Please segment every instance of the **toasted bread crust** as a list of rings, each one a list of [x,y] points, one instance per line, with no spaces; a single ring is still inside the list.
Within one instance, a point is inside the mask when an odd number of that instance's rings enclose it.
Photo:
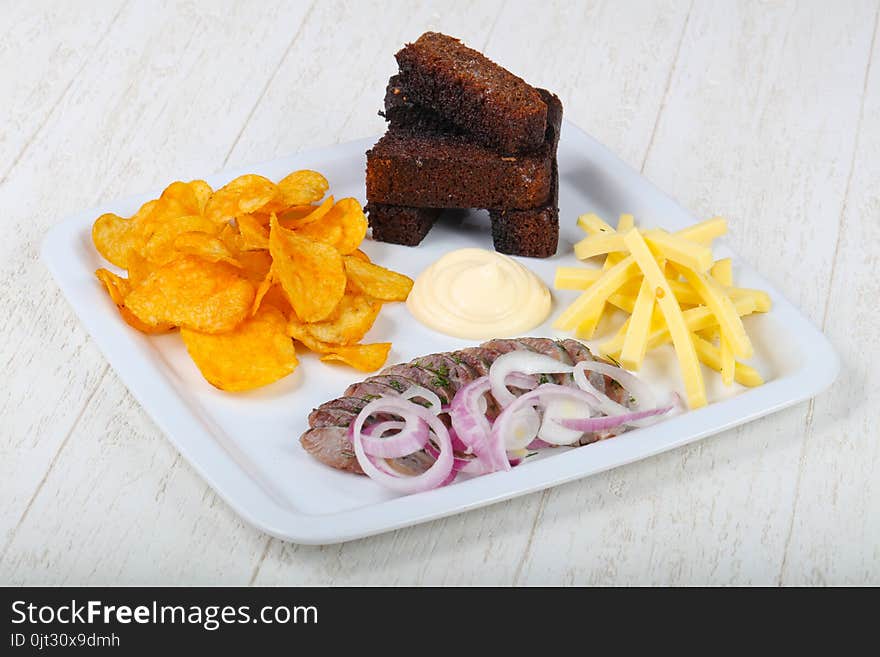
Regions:
[[[529,151],[539,147],[544,140],[548,114],[547,105],[536,90],[520,78],[454,38],[435,32],[426,32],[415,42],[407,45],[396,54],[400,72],[405,77],[414,101],[461,127],[482,143],[505,154],[513,154]]]

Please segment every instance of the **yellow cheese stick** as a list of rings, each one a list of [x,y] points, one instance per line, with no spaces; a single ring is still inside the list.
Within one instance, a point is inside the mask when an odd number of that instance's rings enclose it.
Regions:
[[[686,267],[679,267],[677,269],[700,296],[705,304],[717,317],[722,330],[722,334],[729,340],[736,356],[742,358],[751,358],[754,352],[753,347],[735,307],[734,303],[719,283],[710,277]]]
[[[712,265],[712,252],[709,248],[657,229],[653,229],[644,232],[644,238],[655,253],[669,260],[699,272],[706,272]]]
[[[718,260],[711,266],[710,275],[723,286],[729,287],[733,287],[732,264],[732,260],[728,258]]]
[[[555,329],[571,330],[584,318],[590,318],[600,313],[607,298],[621,287],[627,280],[638,274],[639,269],[633,257],[629,256],[603,274],[593,285],[578,297],[557,319],[554,324]]]
[[[604,311],[605,302],[602,302],[599,308],[599,310],[588,316],[577,325],[575,332],[577,337],[581,339],[588,340],[593,338],[596,329]]]
[[[720,371],[723,384],[729,386],[733,384],[735,375],[735,362],[733,349],[722,328],[720,340]]]
[[[727,223],[725,219],[718,217],[703,221],[678,231],[674,233],[675,236],[704,245],[710,244],[716,238],[727,233]]]
[[[631,316],[623,323],[615,335],[609,340],[599,345],[599,349],[602,354],[614,357],[616,358],[619,354],[623,344],[631,321]]]
[[[576,257],[581,260],[585,260],[589,258],[613,252],[618,252],[625,251],[621,234],[614,232],[610,233],[600,233],[586,237],[579,241],[574,247],[574,252]]]
[[[613,228],[594,213],[588,213],[578,217],[577,221],[577,225],[588,234],[606,233],[611,233],[615,232]]]
[[[699,306],[682,312],[689,331],[694,332],[713,327],[718,325],[718,320],[707,306]],[[653,349],[670,341],[671,337],[667,327],[662,327],[651,333],[648,339],[648,349]],[[737,301],[735,305],[736,311],[742,315],[748,315],[755,311],[752,299],[744,298]]]
[[[631,214],[621,214],[618,219],[617,230],[618,233],[623,234],[634,227],[634,216]]]
[[[638,230],[632,229],[625,234],[624,241],[630,251],[632,259],[637,263],[645,278],[654,289],[656,301],[665,319],[671,335],[683,377],[688,405],[692,410],[706,405],[707,401],[702,373],[697,356],[692,335],[687,329],[679,304],[671,290],[667,280],[657,263],[648,246]],[[614,268],[625,264],[626,260]]]
[[[747,297],[752,299],[755,305],[755,312],[765,313],[769,311],[773,305],[769,295],[765,291],[753,289],[733,287],[726,291],[735,300]]]
[[[619,292],[610,296],[607,302],[613,306],[630,314],[632,313],[635,305],[635,296],[621,292]]]
[[[634,227],[634,218],[632,214],[621,214],[618,221],[617,232],[621,234]],[[616,264],[626,256],[626,254],[621,252],[611,252],[607,256],[603,265],[603,270],[607,270]]]
[[[602,270],[582,267],[558,267],[555,274],[554,289],[566,289],[581,290],[585,289],[594,283],[602,275]]]
[[[700,359],[703,363],[712,369],[719,371],[721,366],[721,359],[719,349],[707,341],[697,335],[693,335],[693,343]],[[735,380],[742,385],[750,387],[760,386],[764,383],[763,379],[759,373],[753,368],[740,362],[736,362],[734,376]]]
[[[642,282],[629,323],[619,360],[624,368],[632,370],[639,370],[645,356],[647,348],[647,341],[650,330],[655,300],[654,289],[646,277]]]

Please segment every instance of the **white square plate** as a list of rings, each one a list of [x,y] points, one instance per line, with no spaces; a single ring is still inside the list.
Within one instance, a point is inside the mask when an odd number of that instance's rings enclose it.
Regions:
[[[294,375],[255,392],[232,394],[216,390],[201,377],[177,334],[149,338],[127,327],[92,272],[106,264],[91,245],[91,222],[104,211],[131,216],[144,201],[159,195],[156,191],[76,214],[53,229],[44,241],[42,257],[78,316],[127,387],[184,456],[228,504],[252,524],[275,537],[302,543],[321,544],[345,541],[465,511],[566,482],[669,450],[781,409],[815,395],[835,380],[840,364],[828,341],[783,297],[736,258],[734,274],[739,285],[767,290],[775,303],[771,313],[746,318],[757,352],[753,362],[768,382],[760,388],[723,390],[717,374],[706,375],[711,405],[582,449],[553,449],[510,471],[460,481],[441,489],[399,498],[363,477],[336,471],[320,464],[303,451],[297,438],[307,428],[306,417],[312,408],[339,395],[352,382],[364,377],[349,368],[324,364],[305,352]],[[559,145],[561,254],[547,260],[521,259],[551,287],[556,266],[578,264],[570,247],[582,236],[574,221],[578,215],[591,210],[611,220],[624,211],[634,214],[639,225],[677,230],[695,222],[695,218],[577,127],[565,123]],[[447,251],[466,246],[491,247],[487,213],[459,212],[443,219],[417,249],[366,241],[363,248],[375,261],[413,277]],[[353,196],[363,201],[365,151],[375,140],[364,140],[283,158],[242,170],[229,170],[207,178],[216,187],[245,172],[257,172],[275,180],[300,167],[324,172],[336,197]],[[393,341],[389,364],[472,344],[430,331],[410,317],[404,304],[386,305],[366,341]],[[679,376],[670,348],[651,355],[641,376],[652,383],[679,389]],[[550,322],[577,293],[556,291],[551,319],[528,334],[557,337]],[[721,244],[715,251],[722,256],[731,255]]]

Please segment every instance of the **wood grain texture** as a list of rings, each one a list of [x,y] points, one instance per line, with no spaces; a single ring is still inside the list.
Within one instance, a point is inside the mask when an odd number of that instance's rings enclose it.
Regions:
[[[880,584],[880,369],[880,319],[876,311],[876,299],[880,298],[880,181],[880,43],[878,39],[879,15],[873,24],[873,57],[864,77],[864,96],[857,125],[857,140],[840,219],[839,239],[821,326],[838,349],[844,364],[840,382],[811,403],[800,462],[796,501],[782,573],[782,583],[794,585],[815,584]]]
[[[86,6],[44,1],[0,5],[0,213],[7,236],[0,244],[0,359],[7,375],[0,397],[0,471],[4,495],[0,515],[0,583],[297,584],[880,583],[880,455],[876,393],[880,324],[871,302],[879,293],[880,72],[876,0],[848,2],[621,1],[563,2],[263,2],[257,12],[249,1],[145,3],[103,0]],[[376,114],[396,50],[428,28],[454,33],[529,80],[560,93],[567,115],[699,215],[724,214],[732,221],[731,245],[826,330],[844,358],[845,370],[834,389],[816,400],[684,449],[535,495],[373,538],[321,548],[283,544],[244,524],[181,459],[109,369],[38,262],[38,244],[49,227],[74,210],[184,178],[380,132],[384,124]]]

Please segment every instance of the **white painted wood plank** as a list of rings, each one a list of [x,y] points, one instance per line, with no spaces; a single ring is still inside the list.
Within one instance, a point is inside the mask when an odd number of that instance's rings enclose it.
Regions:
[[[29,529],[27,507],[37,491],[52,496],[71,481],[46,478],[50,467],[63,458],[67,469],[91,483],[97,475],[89,466],[100,446],[86,440],[83,447],[61,451],[108,366],[85,335],[37,257],[39,244],[47,228],[74,210],[169,182],[174,179],[219,168],[269,76],[265,71],[281,60],[308,5],[264,5],[256,21],[250,4],[226,2],[197,10],[190,4],[130,4],[121,15],[104,45],[96,51],[33,143],[0,187],[0,212],[10,237],[0,245],[0,336],[0,359],[11,382],[0,399],[0,413],[4,419],[0,433],[0,480],[5,481],[1,525],[4,566],[46,547],[47,533]],[[85,579],[91,570],[76,574],[66,567],[64,545],[82,535],[97,540],[98,526],[118,538],[126,524],[106,524],[105,508],[112,500],[94,499],[79,517],[59,508],[38,520],[53,527],[48,535],[58,536],[56,561],[43,561],[42,569]],[[150,438],[153,449],[166,450],[166,440],[139,409],[139,429]],[[166,472],[153,472],[146,462],[140,472],[158,490]],[[201,500],[193,500],[193,524],[203,513]],[[20,522],[17,544],[8,544]],[[97,562],[107,557],[98,550],[91,557]],[[131,471],[119,471],[119,477],[133,476]]]
[[[875,21],[873,57],[869,76],[866,80],[864,104],[859,125],[859,137],[842,223],[830,294],[825,311],[823,329],[838,349],[843,362],[842,376],[828,393],[816,399],[808,421],[804,450],[801,460],[798,493],[781,583],[792,585],[880,585],[880,322],[875,301],[880,297],[880,181],[880,42]]]
[[[265,536],[248,526],[218,498],[151,423],[112,373],[102,382],[39,493],[2,560],[2,579],[6,584],[96,585],[215,584],[246,585],[265,543]]]
[[[645,167],[645,174],[699,215],[726,214],[732,227],[729,242],[813,318],[821,319],[837,232],[837,221],[855,141],[855,131],[876,3],[765,3],[695,2],[672,82]],[[806,406],[801,406],[684,449],[551,491],[522,572],[521,582],[701,584],[705,583],[777,583],[793,505]]]
[[[391,55],[402,43],[429,28],[437,28],[462,38],[532,82],[557,90],[553,81],[592,79],[596,94],[615,106],[629,101],[630,89],[640,89],[642,107],[627,120],[629,128],[615,133],[616,145],[626,152],[638,154],[646,148],[686,14],[687,3],[643,4],[637,18],[614,9],[618,4],[609,1],[573,17],[570,3],[508,3],[493,27],[488,19],[477,21],[469,14],[467,33],[458,29],[460,11],[444,12],[443,19],[407,24],[405,33],[390,34],[371,60],[389,63],[380,73],[358,72],[374,80],[359,101],[360,115],[350,119],[348,126],[373,124],[372,111],[381,101],[387,76],[395,69]],[[319,548],[283,545],[274,540],[256,580],[260,584],[495,584],[512,582],[524,553],[531,528],[541,503],[541,495],[532,495],[489,508],[381,536],[338,546]],[[604,43],[581,39],[584,32],[611,33],[618,29],[635,43],[646,43],[645,49],[625,50],[614,57],[613,65],[603,66],[607,60]],[[271,89],[264,110],[265,114],[280,109],[289,116],[296,100],[276,99]],[[640,65],[648,50],[668,58],[667,68]],[[568,112],[578,115],[577,104],[566,97],[566,89],[578,96],[570,82],[567,87],[558,89]],[[539,78],[544,61],[552,50],[554,59],[545,68],[559,67],[553,78]],[[523,39],[521,29],[534,24],[538,39]],[[272,118],[254,122],[262,126],[272,126]],[[269,130],[259,143],[268,143],[273,136]],[[345,138],[367,134],[353,129]],[[364,13],[362,21],[378,20]],[[246,152],[234,156],[249,159]]]
[[[83,15],[81,8],[72,3],[24,2],[9,2],[0,7],[0,71],[0,96],[3,100],[0,109],[0,182],[17,162],[93,51],[108,34],[123,4],[122,0],[103,0],[93,3],[93,10]]]

